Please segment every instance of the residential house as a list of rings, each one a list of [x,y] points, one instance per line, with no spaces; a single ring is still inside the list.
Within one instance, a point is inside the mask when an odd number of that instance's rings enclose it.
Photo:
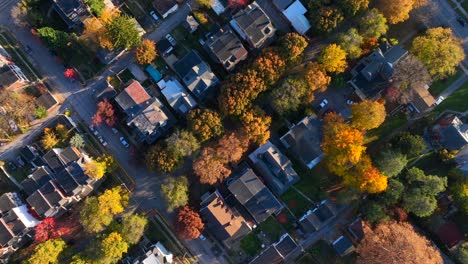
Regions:
[[[51,217],[63,213],[67,210],[67,206],[73,202],[73,199],[64,195],[59,189],[58,185],[52,180],[48,182],[29,196],[26,200],[27,202],[38,217],[43,218]]]
[[[151,246],[148,251],[146,251],[144,255],[136,258],[130,263],[134,264],[158,264],[173,263],[173,259],[174,257],[172,253],[166,249],[162,243],[161,242],[157,242],[157,243]]]
[[[249,43],[252,48],[261,48],[266,42],[270,38],[274,36],[276,30],[267,14],[262,10],[258,4],[254,1],[243,9],[234,14],[230,23],[232,27],[241,37],[243,39]]]
[[[346,229],[350,235],[351,238],[354,243],[359,243],[364,237],[363,222],[361,218],[359,217],[352,222],[348,225]]]
[[[464,233],[463,233],[455,222],[449,220],[439,226],[437,229],[435,233],[441,242],[450,250],[454,250],[460,244],[464,242]]]
[[[193,50],[176,62],[173,66],[175,71],[183,81],[188,88],[198,99],[202,99],[205,95],[209,88],[214,86],[218,84],[219,80],[213,72],[208,64],[204,62],[196,51]]]
[[[171,77],[166,79],[160,80],[157,84],[170,106],[181,115],[185,115],[198,104],[196,102],[193,98],[185,89],[182,85],[177,79]]]
[[[203,195],[201,205],[200,214],[205,223],[205,227],[208,228],[215,237],[228,248],[232,248],[234,244],[238,242],[249,233],[251,232],[251,228],[244,218],[236,211],[228,206],[217,190],[214,193]]]
[[[20,157],[26,162],[31,162],[37,158],[38,156],[39,158],[39,154],[36,148],[30,145],[24,145],[20,150]]]
[[[58,102],[56,98],[48,91],[47,92],[43,94],[39,97],[36,100],[38,104],[43,106],[46,110],[49,110],[58,105]]]
[[[339,256],[344,257],[350,254],[355,251],[355,248],[350,240],[345,236],[342,235],[334,241],[332,242],[332,246],[338,254]]]
[[[31,194],[51,180],[52,180],[53,172],[46,166],[42,166],[37,168],[30,174],[20,183],[24,190],[28,195],[32,195]]]
[[[25,74],[22,71],[13,61],[9,53],[0,45],[0,89],[9,89],[14,90],[25,86],[29,81]]]
[[[307,211],[299,220],[299,227],[302,232],[306,234],[314,232],[320,230],[326,223],[329,220],[336,216],[337,213],[335,205],[329,200],[325,200],[320,203],[320,205],[312,210]]]
[[[71,29],[81,28],[83,25],[83,21],[93,15],[88,11],[87,7],[82,0],[53,0],[53,8],[62,19],[67,25]]]
[[[227,187],[234,196],[247,210],[257,223],[260,223],[266,220],[272,214],[278,215],[281,211],[283,207],[281,203],[261,181],[249,166],[245,165],[240,167],[238,174],[227,180]]]
[[[186,29],[191,33],[195,32],[198,28],[199,27],[199,23],[196,20],[192,15],[188,15],[186,18],[186,19],[183,24]]]
[[[459,150],[468,144],[468,125],[460,120],[457,116],[453,115],[447,115],[439,120],[436,125],[432,127],[433,135],[443,148],[450,150]]]
[[[153,5],[157,12],[161,15],[163,19],[167,18],[169,15],[177,11],[178,9],[178,4],[173,0],[155,0],[153,3]]]
[[[26,205],[20,198],[18,193],[5,193],[0,196],[0,260],[7,257],[28,241],[32,237],[32,233],[36,225],[40,222],[30,214]]]
[[[165,57],[166,56],[168,55],[174,50],[172,44],[165,38],[162,39],[156,43],[156,47],[158,54],[160,54]]]
[[[219,16],[226,11],[226,10],[229,6],[229,4],[228,0],[212,0],[211,2],[210,0],[211,8],[218,16]]]
[[[168,110],[157,98],[151,97],[141,85],[139,82],[134,80],[115,98],[116,103],[118,104],[120,108],[127,116],[127,125],[133,128],[137,140],[141,142],[145,141],[149,144],[153,143],[158,138],[174,125],[175,121],[174,118]]]
[[[429,111],[434,104],[435,106],[435,100],[434,98],[424,86],[420,85],[413,88],[410,95],[410,105],[414,110],[415,112],[419,113],[423,113]]]
[[[210,36],[206,39],[205,44],[209,53],[213,60],[221,64],[228,71],[233,70],[237,64],[241,61],[246,59],[248,54],[247,50],[245,48],[241,42],[230,28],[228,25],[226,25],[214,34]]]
[[[307,11],[306,7],[298,0],[273,0],[273,3],[277,8],[284,16],[295,30],[297,32],[302,35],[306,34],[307,31],[311,28],[311,24],[305,15]]]
[[[468,145],[465,145],[465,146],[461,148],[459,152],[457,153],[455,157],[455,161],[457,165],[457,168],[466,176],[468,176]]]
[[[65,167],[72,163],[77,161],[84,157],[83,154],[76,148],[70,146],[62,149],[60,148],[56,148],[52,149],[45,154],[42,158],[47,165],[53,172],[57,173],[61,171]]]
[[[292,185],[299,181],[300,177],[294,169],[291,162],[275,145],[268,141],[267,143],[261,146],[249,155],[249,159],[252,163],[254,168],[261,175],[265,181],[267,186],[271,189],[273,193],[279,196],[285,192]]]
[[[288,233],[284,233],[280,238],[279,241],[274,243],[264,250],[251,261],[250,264],[278,264],[283,262],[292,252],[298,248],[298,246],[292,237]]]
[[[318,117],[314,114],[306,117],[298,123],[293,125],[287,133],[280,138],[280,140],[284,147],[294,155],[305,166],[311,169],[324,159],[324,155],[321,148],[322,134],[322,124]]]
[[[356,66],[352,69],[351,73],[353,77],[348,83],[354,90],[361,100],[375,100],[380,98],[382,92],[387,88],[388,88],[390,79],[394,72],[394,67],[402,58],[406,56],[408,52],[400,45],[392,46],[386,42],[368,56],[360,60]]]
[[[97,180],[92,178],[85,174],[82,164],[75,162],[68,166],[58,173],[52,176],[55,181],[60,188],[63,194],[64,194],[68,197],[72,197],[74,200],[79,201],[90,193],[93,189],[93,185]]]

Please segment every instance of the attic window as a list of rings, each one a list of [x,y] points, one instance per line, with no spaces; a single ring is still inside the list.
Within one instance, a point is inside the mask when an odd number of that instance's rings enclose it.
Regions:
[[[265,35],[269,34],[271,31],[272,30],[268,27],[266,27],[263,31]]]

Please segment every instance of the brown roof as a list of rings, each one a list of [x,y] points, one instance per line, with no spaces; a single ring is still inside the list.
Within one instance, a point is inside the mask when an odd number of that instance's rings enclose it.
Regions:
[[[207,207],[221,226],[224,226],[225,231],[231,236],[235,234],[241,227],[244,221],[241,217],[237,217],[233,215],[232,211],[223,203],[225,202],[218,197],[211,202]]]
[[[428,108],[435,104],[435,100],[428,90],[427,90],[422,86],[415,86],[417,87],[413,88],[412,98],[411,102],[418,110],[422,112],[426,110]]]
[[[134,80],[125,90],[126,92],[135,103],[136,104],[141,104],[145,102],[150,99],[150,96],[141,85],[138,81]]]

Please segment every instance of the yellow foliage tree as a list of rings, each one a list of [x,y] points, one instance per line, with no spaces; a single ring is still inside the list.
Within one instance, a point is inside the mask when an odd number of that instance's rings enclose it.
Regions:
[[[147,64],[149,64],[156,58],[157,54],[155,42],[151,40],[147,39],[146,39],[141,42],[141,44],[137,47],[135,57],[137,63],[142,65]]]
[[[129,195],[127,191],[124,191],[120,186],[111,189],[107,189],[103,194],[98,197],[99,206],[100,210],[104,212],[108,212],[113,215],[115,215],[123,212],[128,203]]]
[[[355,128],[361,130],[368,130],[379,127],[385,120],[386,114],[385,106],[381,102],[366,100],[359,103],[355,104],[351,106],[352,114],[351,125]]]
[[[106,162],[103,161],[99,162],[95,160],[90,160],[84,164],[84,172],[89,176],[95,179],[101,179],[104,175],[107,169],[107,167]]]
[[[271,117],[265,115],[260,109],[245,111],[241,117],[241,121],[244,127],[246,133],[250,140],[251,140],[259,145],[265,144],[270,137],[270,133]]]
[[[410,11],[413,9],[414,3],[415,0],[379,0],[378,5],[378,9],[380,9],[390,24],[396,24],[404,21],[408,19]]]
[[[41,142],[41,146],[46,150],[49,150],[55,147],[59,142],[59,141],[55,132],[54,132],[49,128],[45,128],[44,130],[44,134],[40,142]]]
[[[347,54],[339,45],[335,44],[330,44],[322,50],[321,54],[318,58],[318,60],[323,66],[324,70],[330,73],[336,73],[336,74],[344,72],[347,66],[346,58]]]
[[[303,78],[307,84],[309,89],[306,95],[307,102],[312,102],[315,92],[324,92],[330,83],[331,81],[331,77],[327,75],[326,71],[321,67],[321,65],[315,62],[311,62],[306,64],[303,73]]]
[[[346,172],[342,176],[346,184],[354,187],[363,192],[372,193],[378,193],[386,190],[387,186],[387,177],[382,174],[379,170],[372,165],[371,159],[367,155],[363,155],[358,163],[351,169]]]
[[[105,263],[117,263],[121,258],[123,254],[127,252],[128,248],[128,243],[124,241],[121,235],[117,232],[113,232],[106,237],[102,240],[100,246],[100,261],[98,262]]]

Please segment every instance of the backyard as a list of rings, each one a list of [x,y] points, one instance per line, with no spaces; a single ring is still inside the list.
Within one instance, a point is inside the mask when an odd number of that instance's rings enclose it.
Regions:
[[[398,114],[400,115],[390,116],[392,117],[387,117],[384,123],[377,128],[367,131],[365,135],[364,144],[368,144],[377,140],[382,139],[383,139],[389,135],[396,129],[402,126],[407,122],[407,117],[403,114]]]
[[[284,193],[281,197],[281,199],[288,207],[295,216],[299,218],[300,217],[308,210],[314,207],[314,205],[301,195],[298,191],[293,188],[290,188],[289,190]]]
[[[296,263],[301,264],[341,264],[356,263],[356,254],[349,255],[345,257],[340,257],[331,246],[326,242],[321,240],[315,244],[310,248],[300,257],[296,261]]]
[[[262,247],[261,246],[262,244],[260,240],[254,232],[251,232],[240,241],[240,246],[242,250],[246,253],[251,256],[255,256],[258,252],[259,253]]]

